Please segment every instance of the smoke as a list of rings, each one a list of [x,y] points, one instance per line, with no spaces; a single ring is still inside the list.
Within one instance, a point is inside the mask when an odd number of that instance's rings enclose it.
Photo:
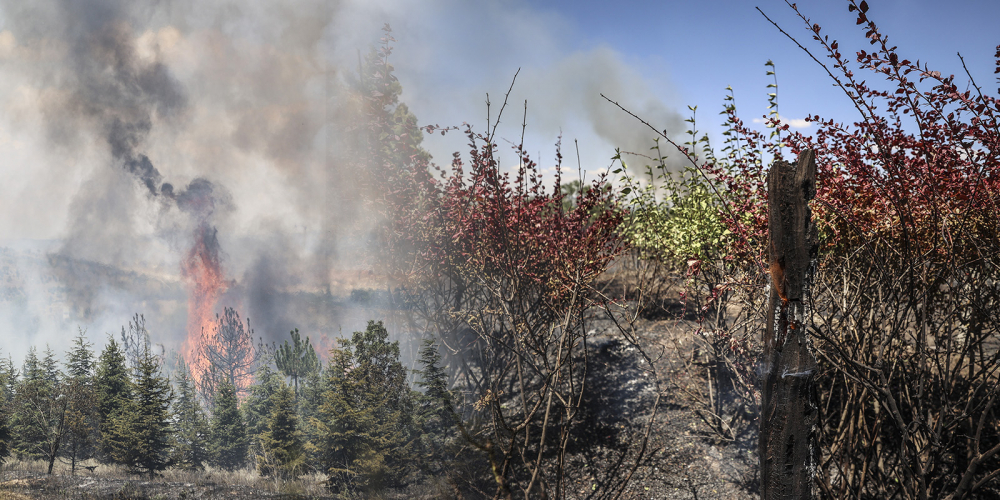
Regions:
[[[0,286],[0,329],[16,333],[4,347],[17,358],[31,345],[59,344],[80,325],[98,345],[136,312],[143,313],[154,340],[176,350],[192,328],[192,288],[200,269],[216,268],[222,285],[202,297],[218,300],[211,317],[224,305],[236,307],[266,340],[283,340],[293,326],[316,339],[363,327],[366,318],[337,300],[354,286],[372,286],[364,246],[371,221],[359,194],[353,135],[358,126],[358,103],[347,90],[361,55],[378,39],[383,23],[391,23],[398,42],[390,59],[403,86],[403,99],[423,123],[483,122],[485,92],[497,99],[518,67],[524,67],[510,102],[529,101],[529,132],[543,138],[534,143],[548,150],[561,128],[568,140],[579,136],[585,165],[602,169],[614,150],[589,146],[588,140],[645,152],[652,136],[598,96],[600,92],[619,99],[664,128],[680,122],[635,69],[609,48],[574,52],[562,41],[571,29],[556,17],[515,2],[478,7],[455,0],[435,0],[424,3],[385,1],[237,1],[0,0],[0,155],[11,168],[0,169],[0,255],[6,273]],[[467,147],[457,133],[424,142],[439,161]],[[502,134],[516,138],[520,121],[507,114]]]
[[[583,169],[593,172],[606,170],[615,148],[647,155],[657,134],[601,97],[602,93],[651,123],[658,130],[666,130],[671,137],[682,137],[685,117],[677,112],[672,82],[662,74],[653,82],[643,67],[649,62],[632,59],[607,46],[576,42],[588,38],[555,12],[538,9],[521,2],[463,2],[459,0],[441,0],[433,2],[392,2],[392,8],[378,13],[391,22],[400,42],[391,59],[403,84],[403,99],[418,118],[427,123],[460,124],[447,118],[457,116],[482,132],[486,124],[486,98],[491,101],[491,118],[495,120],[515,73],[520,69],[498,129],[498,138],[515,143],[520,142],[522,118],[526,121],[525,142],[529,153],[544,167],[551,165],[556,139],[562,135],[564,155],[576,166],[572,141],[578,139]],[[443,140],[427,141],[428,150],[438,159],[448,159],[453,151],[466,151],[465,138],[457,133]],[[682,163],[680,154],[665,148],[669,167],[678,168]],[[420,28],[403,35],[404,28],[416,25]],[[417,43],[404,43],[415,38]]]
[[[105,133],[113,161],[122,164],[125,169],[137,177],[150,193],[155,195],[162,176],[146,155],[136,150],[142,146],[152,127],[153,116],[167,120],[184,108],[186,99],[180,86],[163,64],[157,61],[143,62],[137,59],[131,30],[118,19],[110,19],[103,25],[95,25],[95,30],[74,41],[77,71],[75,77],[81,84],[74,87],[70,105],[76,105],[89,118],[94,119]]]
[[[30,312],[0,315],[6,325],[17,326],[26,338],[6,345],[16,357],[16,346],[61,338],[67,323],[78,322],[111,332],[135,311],[146,312],[152,332],[174,349],[183,337],[210,324],[221,297],[239,307],[259,307],[268,320],[279,312],[271,296],[283,292],[277,287],[293,283],[316,287],[328,279],[294,270],[283,256],[269,254],[290,227],[309,235],[296,240],[321,261],[339,253],[337,218],[324,216],[331,208],[357,206],[357,200],[330,200],[351,193],[351,188],[332,181],[344,155],[329,150],[344,122],[343,83],[322,52],[321,41],[332,11],[327,2],[228,4],[140,3],[95,0],[4,3],[0,39],[3,84],[20,88],[28,99],[3,104],[34,120],[30,136],[41,162],[31,168],[50,172],[23,188],[37,197],[56,190],[68,196],[35,212],[64,212],[62,230],[48,226],[28,266],[16,251],[3,263],[20,272],[5,280],[13,300],[2,305],[6,314],[34,300]],[[281,229],[270,234],[254,234],[264,220]],[[251,290],[228,279],[242,274],[247,277]],[[46,317],[55,308],[68,309],[61,319]],[[7,243],[23,241],[13,232],[2,235]],[[18,133],[6,123],[0,132],[8,137]],[[264,321],[265,325],[287,324],[287,319]],[[263,331],[265,337],[278,337],[278,332]],[[101,343],[101,330],[90,335]]]
[[[56,124],[67,117],[88,125],[107,142],[112,166],[121,168],[133,176],[152,199],[162,194],[167,205],[172,202],[196,224],[191,248],[181,263],[181,275],[188,287],[187,334],[182,350],[189,363],[193,362],[202,331],[211,330],[217,301],[226,288],[216,228],[211,221],[218,205],[225,205],[226,193],[205,178],[197,178],[176,194],[171,183],[161,183],[163,177],[143,150],[155,122],[169,126],[184,110],[188,102],[182,86],[158,57],[140,59],[136,45],[137,38],[131,27],[137,16],[127,9],[135,3],[62,1],[54,4],[57,19],[82,20],[63,27],[70,58],[64,89],[68,96],[61,110],[49,110],[56,118]],[[94,315],[104,312],[95,306],[95,282],[105,285],[110,273],[80,274],[81,261],[92,257],[79,250],[107,244],[109,236],[120,244],[131,245],[135,235],[127,213],[135,209],[135,196],[119,204],[118,211],[99,221],[92,220],[93,211],[81,211],[73,223],[71,236],[52,260],[55,273],[63,282],[70,302],[82,320],[92,320]],[[108,199],[131,191],[128,186],[107,183],[89,192],[80,192],[78,202],[94,204],[99,210]],[[94,231],[94,227],[112,228],[124,223],[117,235]]]
[[[657,133],[606,100],[601,94],[621,103],[625,107],[671,137],[677,137],[684,129],[683,118],[656,97],[638,71],[623,62],[619,55],[607,47],[600,47],[590,51],[573,53],[555,64],[542,68],[528,68],[519,78],[513,96],[520,102],[527,99],[529,116],[535,117],[533,122],[541,131],[556,132],[568,121],[584,124],[594,135],[622,151],[650,155],[649,150]],[[677,169],[683,157],[665,145],[663,152],[668,154],[668,165]],[[541,108],[536,112],[531,106]]]

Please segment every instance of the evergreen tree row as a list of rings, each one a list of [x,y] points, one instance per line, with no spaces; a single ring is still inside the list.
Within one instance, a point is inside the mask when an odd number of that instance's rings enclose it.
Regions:
[[[0,361],[0,457],[47,461],[50,474],[57,459],[66,463],[75,471],[81,461],[92,459],[105,464],[119,464],[134,472],[152,476],[169,467],[194,471],[207,466],[231,470],[253,467],[262,475],[288,479],[316,471],[327,475],[331,491],[345,493],[397,488],[443,472],[448,443],[455,443],[446,377],[433,344],[424,346],[422,394],[407,384],[407,369],[399,362],[400,350],[381,322],[370,322],[365,330],[340,340],[325,367],[307,336],[304,340],[296,329],[257,372],[242,401],[236,387],[224,380],[208,398],[199,394],[189,366],[180,359],[170,379],[163,372],[163,359],[151,351],[149,342],[138,342],[139,351],[126,353],[122,343],[111,337],[97,358],[82,331],[76,336],[63,364],[49,347],[40,355],[32,347],[19,371],[9,359]]]

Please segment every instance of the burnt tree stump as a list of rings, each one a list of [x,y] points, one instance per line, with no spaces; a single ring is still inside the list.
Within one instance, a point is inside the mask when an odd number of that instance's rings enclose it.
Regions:
[[[816,226],[812,221],[808,201],[815,196],[816,163],[813,150],[805,150],[798,157],[797,165],[784,161],[775,161],[768,175],[769,261],[772,281],[767,310],[767,321],[763,336],[762,395],[759,442],[761,493],[763,499],[813,499],[812,491],[816,460],[815,432],[818,416],[817,395],[814,380],[817,366],[805,328],[808,290],[818,247]]]

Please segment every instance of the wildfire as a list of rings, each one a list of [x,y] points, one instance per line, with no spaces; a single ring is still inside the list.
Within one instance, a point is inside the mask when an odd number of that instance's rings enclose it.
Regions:
[[[182,264],[182,274],[189,286],[189,297],[187,331],[187,338],[183,347],[184,356],[196,383],[201,382],[202,375],[208,367],[206,359],[199,355],[199,348],[203,338],[202,332],[211,332],[215,324],[214,314],[216,305],[221,295],[225,292],[227,287],[222,272],[219,255],[219,247],[216,229],[203,222],[195,232],[195,242]]]

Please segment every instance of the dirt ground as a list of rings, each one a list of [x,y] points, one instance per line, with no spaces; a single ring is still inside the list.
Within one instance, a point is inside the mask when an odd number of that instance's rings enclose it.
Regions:
[[[706,367],[699,360],[699,347],[692,321],[676,319],[638,319],[637,332],[644,340],[649,355],[659,375],[661,400],[653,425],[649,429],[649,440],[644,459],[634,468],[635,444],[645,431],[656,392],[647,363],[635,348],[623,341],[610,321],[595,319],[590,324],[592,351],[592,396],[585,401],[586,408],[577,445],[568,453],[564,494],[568,498],[601,499],[601,490],[611,482],[620,482],[632,474],[622,498],[647,499],[756,499],[757,491],[756,430],[752,422],[744,424],[735,439],[725,439],[713,431],[692,410],[692,394],[707,393]],[[248,481],[209,475],[181,477],[168,473],[154,480],[82,470],[75,477],[63,472],[48,476],[43,470],[19,468],[13,463],[0,470],[0,500],[80,498],[85,499],[221,499],[328,498],[318,478],[311,483],[306,479],[285,487]],[[413,491],[390,494],[384,498],[436,498],[433,492]]]
[[[695,328],[693,322],[675,319],[645,320],[639,319],[636,331],[648,341],[646,351],[653,362],[660,379],[661,402],[650,431],[647,455],[636,469],[622,498],[649,499],[757,499],[757,482],[756,428],[752,422],[742,425],[735,439],[727,439],[712,431],[692,410],[692,394],[707,393],[706,368],[700,361],[699,344],[693,333]],[[597,321],[594,325],[596,330],[595,391],[603,400],[594,406],[600,408],[592,420],[583,426],[603,433],[611,426],[619,426],[618,444],[637,440],[648,420],[648,411],[656,392],[645,367],[645,362],[636,349],[621,342],[610,322]],[[622,446],[610,446],[603,457],[604,469],[616,474],[627,474],[629,466],[616,471],[610,464]],[[593,498],[587,493],[594,488],[592,477],[590,483],[582,481],[576,491],[568,491],[567,496],[575,498]]]

